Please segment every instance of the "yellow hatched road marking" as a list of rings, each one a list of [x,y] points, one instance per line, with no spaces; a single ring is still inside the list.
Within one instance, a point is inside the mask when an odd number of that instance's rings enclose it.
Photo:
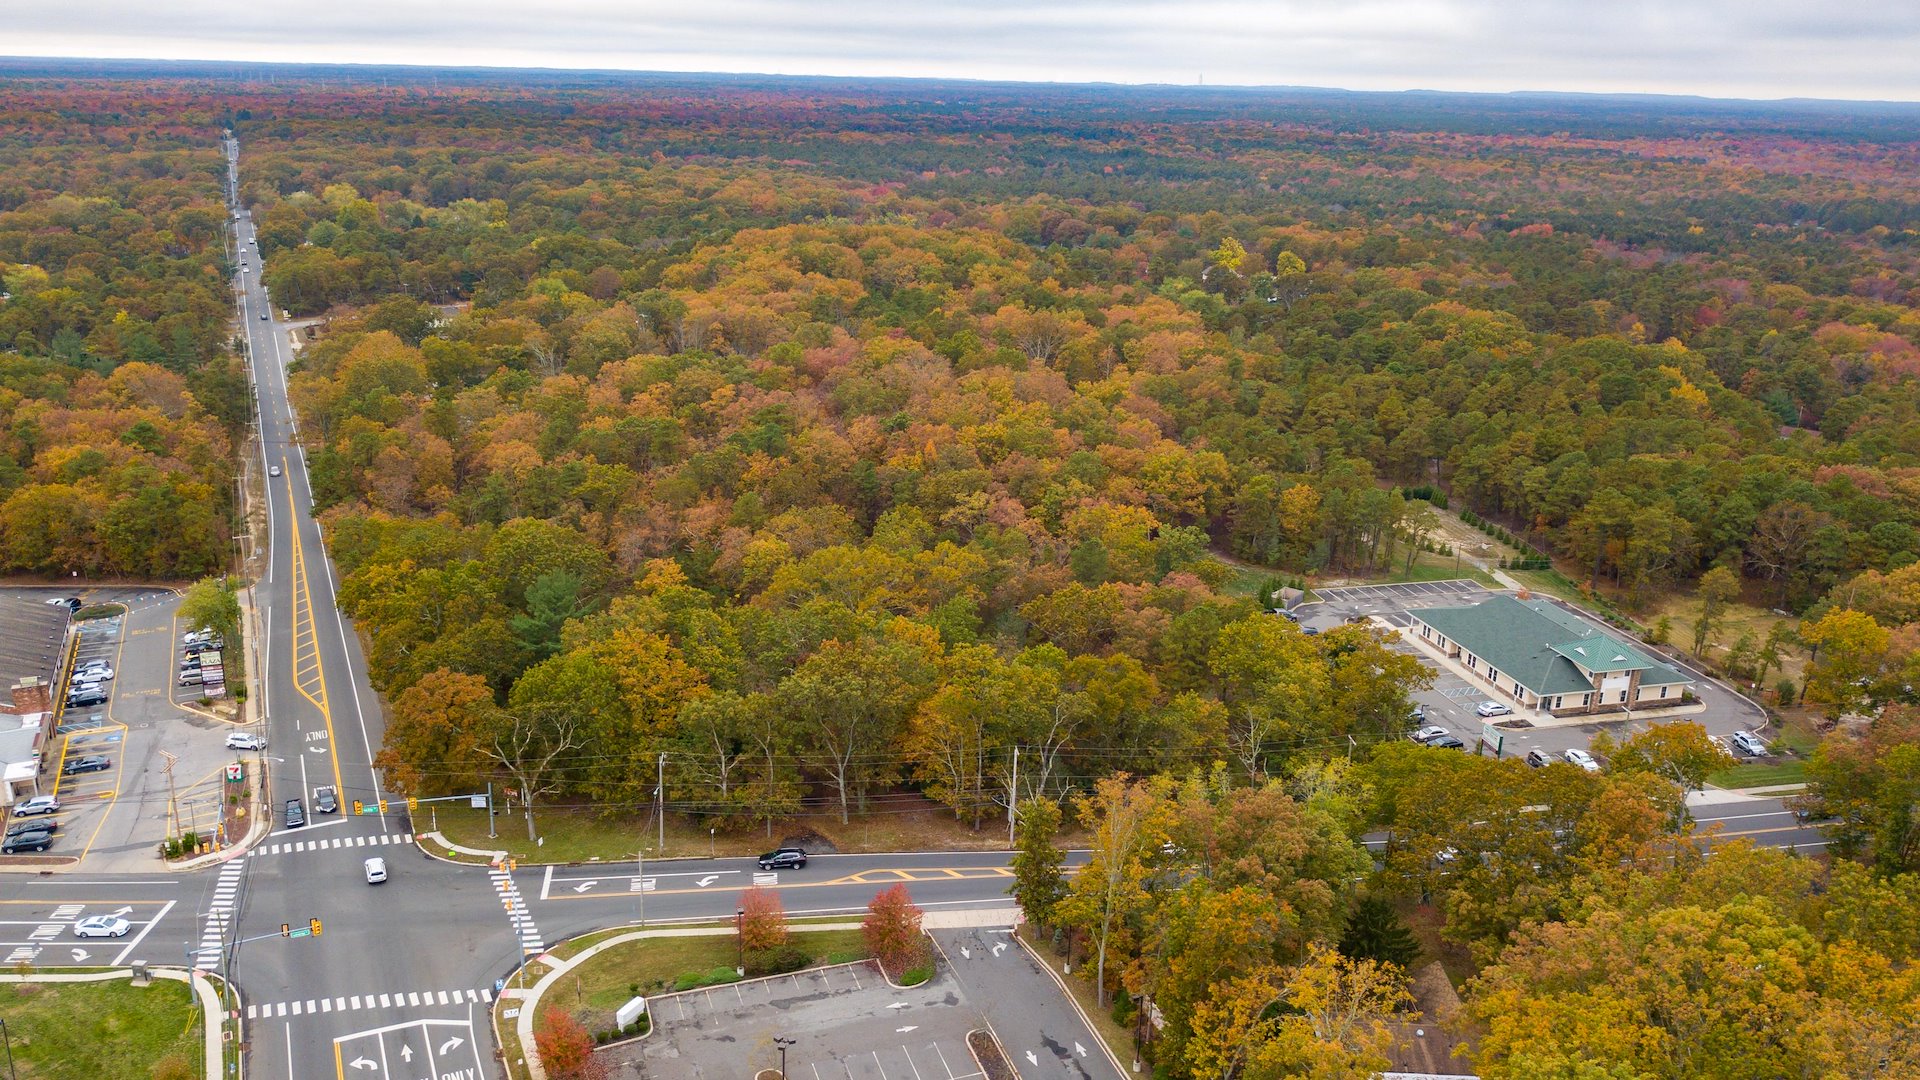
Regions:
[[[296,689],[316,707],[322,716],[327,736],[327,752],[331,762],[335,791],[344,793],[325,681],[301,536],[299,518],[295,514],[292,518],[291,548],[293,591],[294,679]],[[287,490],[288,507],[294,506],[294,493],[283,455],[282,468]],[[307,676],[311,671],[311,689]]]

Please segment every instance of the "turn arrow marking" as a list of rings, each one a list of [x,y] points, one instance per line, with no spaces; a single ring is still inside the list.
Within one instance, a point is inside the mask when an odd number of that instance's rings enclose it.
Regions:
[[[699,878],[695,883],[698,887],[704,888],[708,886],[718,879],[718,875],[708,875]]]
[[[86,960],[91,955],[87,950],[80,948],[73,948],[71,951],[73,959],[76,963]]]
[[[349,1062],[349,1067],[359,1070],[376,1070],[378,1067],[377,1063],[365,1057],[361,1057]]]
[[[591,889],[598,884],[598,880],[594,879],[586,882],[575,887],[573,891],[577,893],[583,893]]]
[[[112,913],[117,917],[122,917],[131,913],[134,909],[129,906],[123,906]]]
[[[991,950],[993,955],[997,957],[1002,951],[1008,947],[1005,943],[998,943],[993,945]]]
[[[453,1037],[448,1040],[439,1047],[438,1054],[442,1056],[446,1055],[463,1044],[463,1040],[458,1037]]]
[[[887,1008],[892,1009],[898,1009],[910,1007],[910,1003],[902,1002],[896,1002],[888,1005]]]
[[[917,1025],[909,1025],[911,1026],[906,1026],[896,1029],[896,1033],[907,1033],[917,1029]]]

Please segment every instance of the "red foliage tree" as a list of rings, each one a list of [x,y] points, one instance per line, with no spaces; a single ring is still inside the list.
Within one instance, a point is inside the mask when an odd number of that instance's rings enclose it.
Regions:
[[[568,1013],[556,1007],[550,1007],[542,1014],[542,1024],[535,1034],[535,1046],[547,1076],[557,1080],[603,1080],[607,1075],[606,1066],[593,1057],[594,1041],[584,1027]]]
[[[880,893],[871,901],[862,929],[867,946],[888,972],[895,975],[901,974],[921,959],[925,951],[925,940],[922,929],[922,911],[912,903],[906,886],[902,882]]]
[[[763,887],[756,886],[744,891],[740,904],[744,911],[739,930],[744,949],[748,951],[761,951],[786,945],[789,937],[785,911],[777,894]]]

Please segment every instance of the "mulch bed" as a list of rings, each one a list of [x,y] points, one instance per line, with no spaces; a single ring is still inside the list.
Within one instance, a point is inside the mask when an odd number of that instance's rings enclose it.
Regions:
[[[1003,1054],[997,1041],[988,1030],[978,1029],[968,1033],[967,1040],[970,1048],[983,1069],[988,1080],[1019,1080],[1019,1074]]]

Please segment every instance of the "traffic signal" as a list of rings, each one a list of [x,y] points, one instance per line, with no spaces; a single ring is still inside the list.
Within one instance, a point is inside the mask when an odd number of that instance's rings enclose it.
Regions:
[[[286,937],[291,937],[291,924],[287,923],[283,923],[281,926],[281,936]]]
[[[356,799],[352,802],[354,815],[358,816],[364,814],[364,805],[362,800]]]
[[[383,798],[378,801],[379,811],[383,815],[388,812],[388,800]]]
[[[310,931],[313,937],[317,937],[321,935],[322,931],[322,923],[320,919],[313,917],[310,921]]]
[[[410,795],[407,799],[407,804],[409,812],[417,812],[418,798]]]

